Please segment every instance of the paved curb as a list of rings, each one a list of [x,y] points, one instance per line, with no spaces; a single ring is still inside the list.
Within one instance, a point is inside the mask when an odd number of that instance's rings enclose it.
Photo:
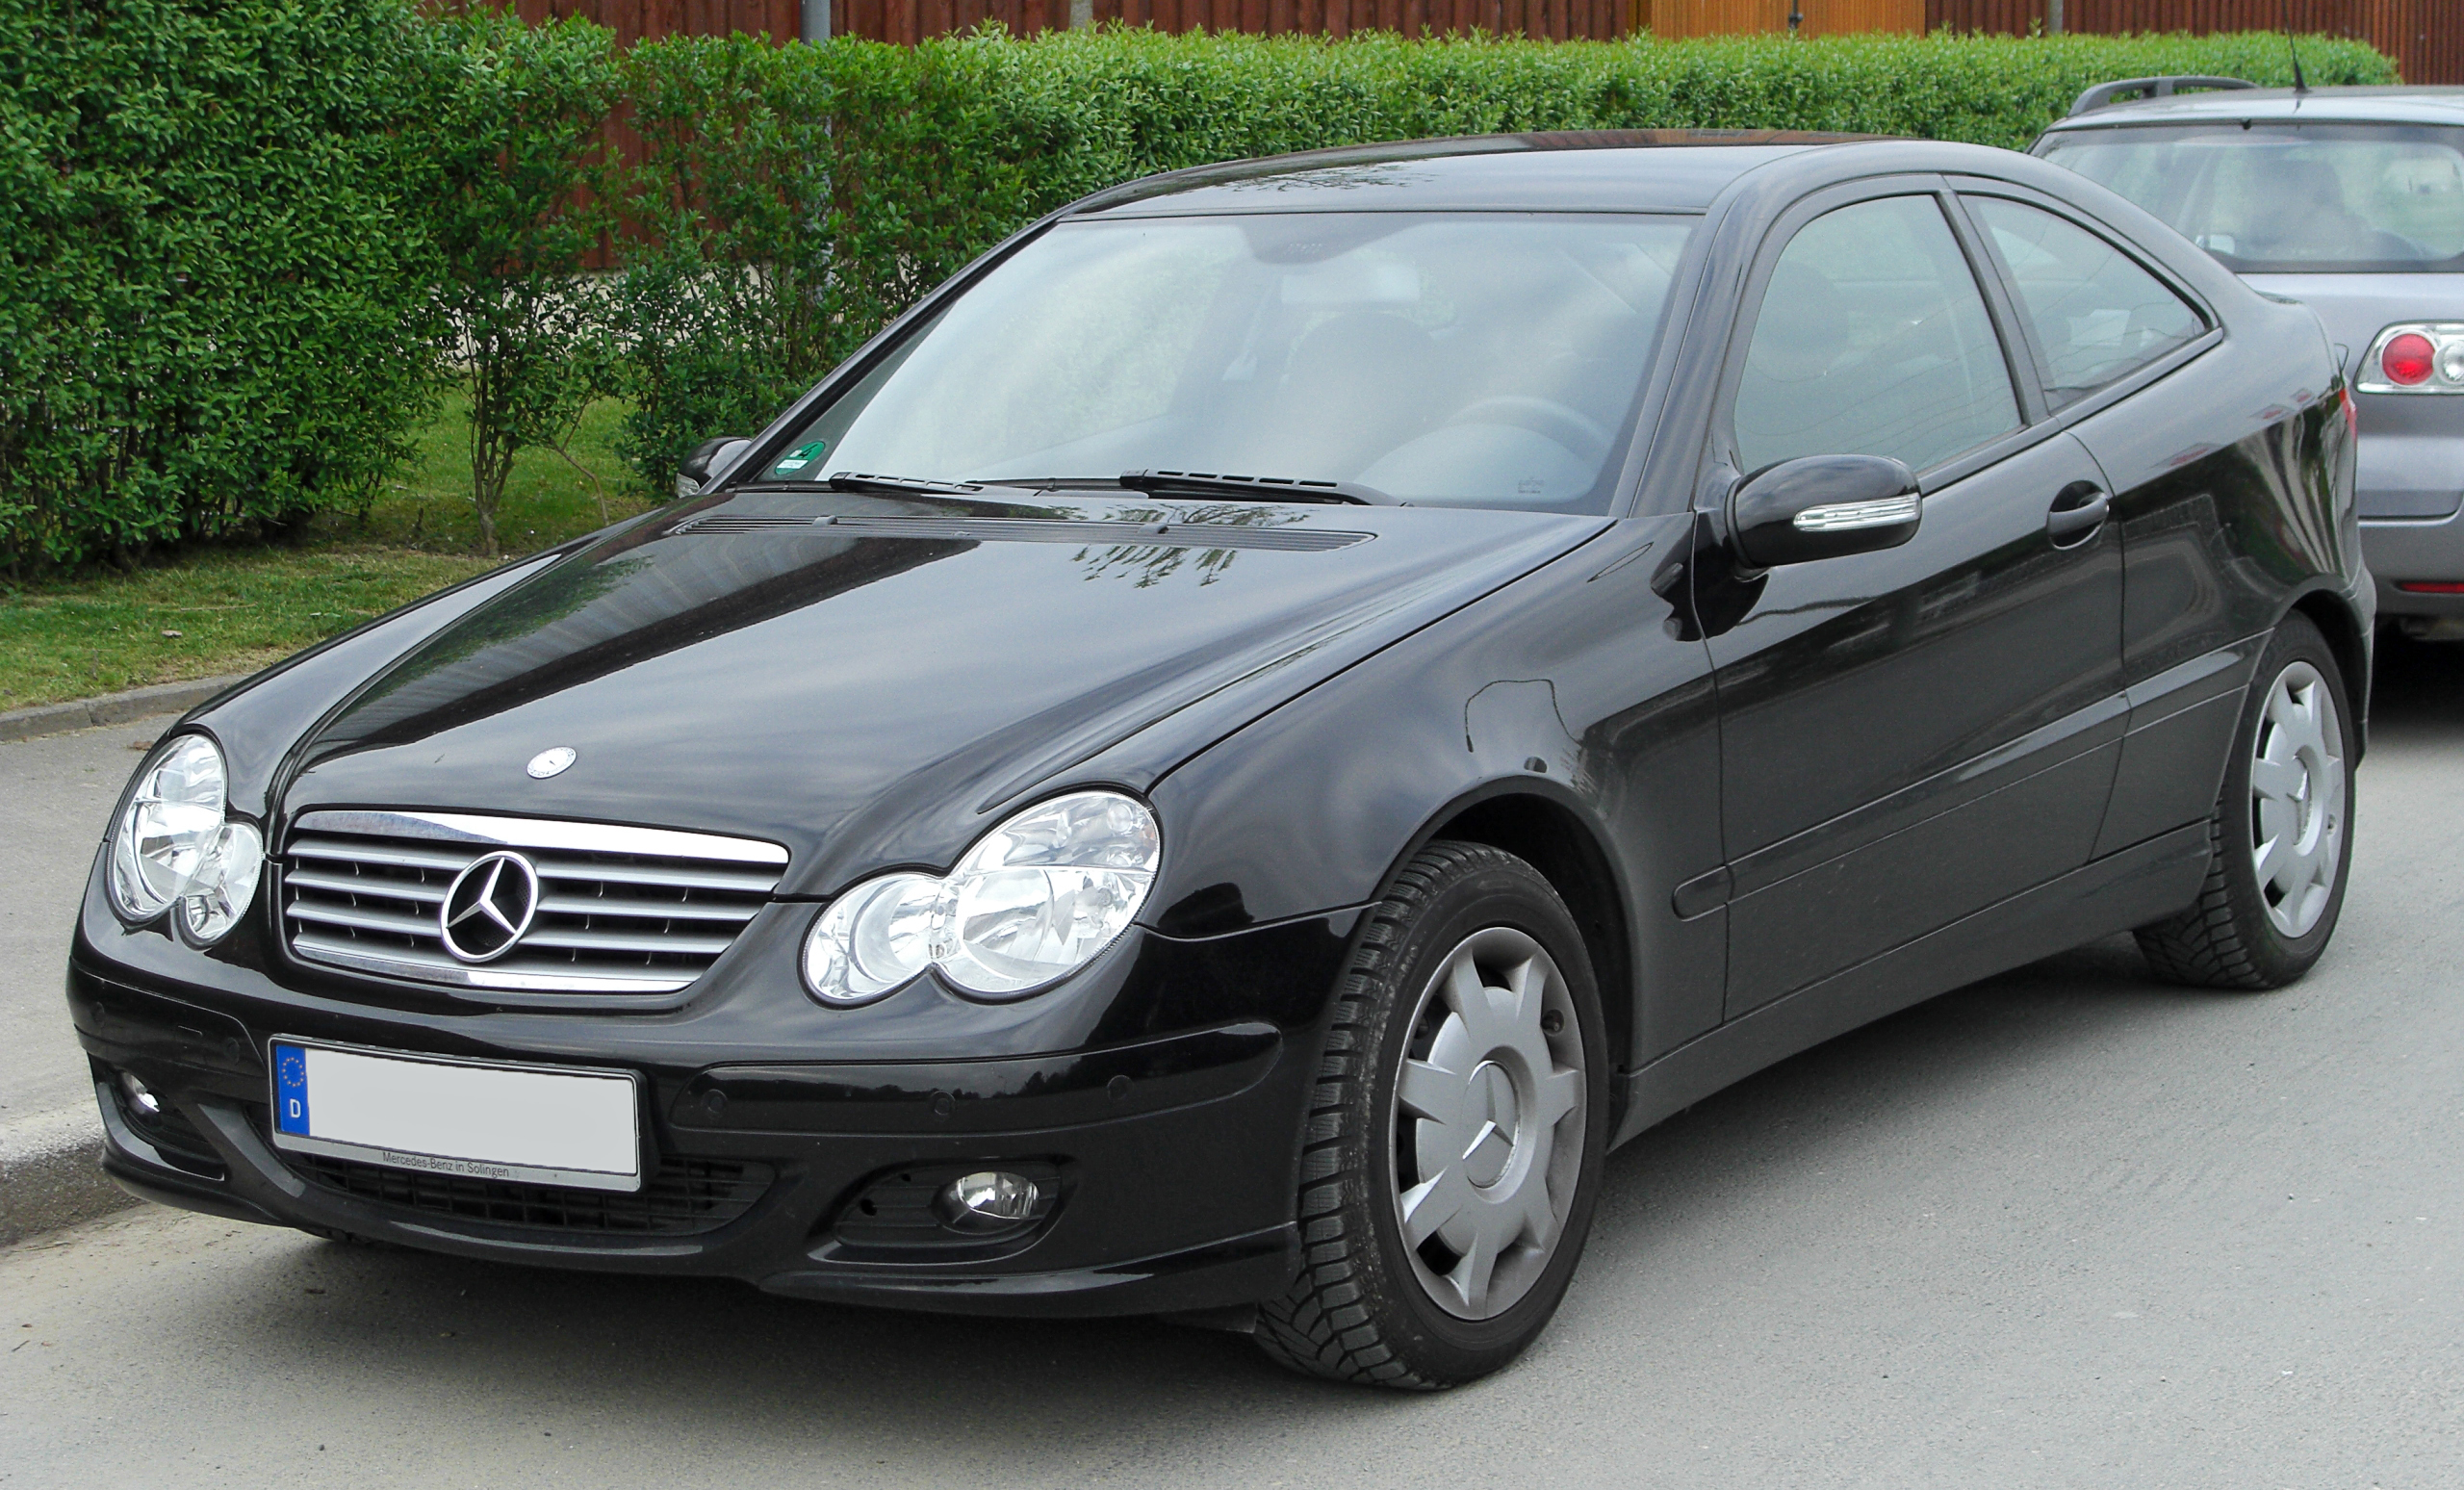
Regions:
[[[230,675],[151,686],[90,699],[0,712],[0,743],[104,726],[116,725],[157,715],[181,713],[244,679],[245,675]]]
[[[0,1246],[141,1203],[104,1176],[97,1161],[103,1132],[98,1115],[90,1107],[43,1115],[0,1126]]]

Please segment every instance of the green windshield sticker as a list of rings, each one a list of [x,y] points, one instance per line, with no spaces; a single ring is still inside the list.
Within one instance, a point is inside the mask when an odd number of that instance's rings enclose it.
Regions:
[[[795,449],[772,467],[773,475],[793,475],[821,458],[827,449],[828,441],[815,441]]]

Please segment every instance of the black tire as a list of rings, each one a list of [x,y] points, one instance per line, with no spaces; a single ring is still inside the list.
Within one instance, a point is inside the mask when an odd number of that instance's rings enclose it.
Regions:
[[[2260,662],[2235,735],[2217,809],[2208,824],[2212,852],[2209,871],[2196,903],[2175,916],[2139,928],[2135,936],[2152,970],[2169,981],[2191,986],[2242,990],[2272,990],[2300,978],[2322,956],[2336,928],[2348,877],[2351,847],[2352,762],[2355,727],[2348,696],[2335,655],[2314,624],[2297,612],[2281,624]],[[2304,668],[2315,674],[2334,706],[2339,793],[2333,806],[2332,879],[2323,907],[2306,931],[2291,936],[2271,912],[2271,898],[2280,892],[2261,884],[2253,858],[2259,841],[2251,781],[2271,698]]]
[[[1540,1334],[1565,1294],[1587,1236],[1604,1161],[1610,1067],[1594,974],[1577,926],[1551,884],[1525,861],[1487,846],[1441,841],[1418,854],[1368,917],[1336,990],[1336,1007],[1303,1140],[1297,1196],[1306,1260],[1287,1293],[1262,1305],[1255,1339],[1270,1357],[1300,1373],[1358,1383],[1431,1391],[1474,1380],[1505,1366]],[[1578,1048],[1582,1078],[1577,1102],[1560,1070],[1549,1077],[1580,1131],[1575,1142],[1563,1118],[1534,1124],[1517,1109],[1515,1144],[1545,1130],[1552,1168],[1533,1201],[1529,1176],[1537,1160],[1523,1156],[1522,1203],[1550,1205],[1564,1188],[1558,1177],[1569,1165],[1574,1181],[1548,1246],[1518,1239],[1509,1248],[1521,1294],[1490,1318],[1463,1318],[1440,1305],[1423,1277],[1438,1237],[1406,1250],[1397,1179],[1416,1163],[1404,1149],[1398,1085],[1406,1052],[1427,1052],[1439,975],[1500,934],[1535,941],[1554,965],[1551,1011],[1537,1016],[1553,1059]],[[1479,1056],[1481,1069],[1504,1057],[1492,1050]]]

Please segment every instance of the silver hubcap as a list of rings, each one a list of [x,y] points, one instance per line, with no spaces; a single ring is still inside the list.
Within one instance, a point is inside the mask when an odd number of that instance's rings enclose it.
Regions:
[[[1430,1298],[1450,1313],[1471,1321],[1491,1318],[1515,1305],[1534,1285],[1558,1243],[1579,1176],[1586,1109],[1582,1047],[1571,995],[1556,963],[1532,937],[1502,926],[1476,933],[1452,950],[1420,996],[1398,1078],[1394,1133],[1397,1215],[1415,1273]]]
[[[2307,662],[2294,662],[2272,683],[2259,721],[2250,774],[2253,860],[2259,892],[2277,930],[2290,938],[2306,935],[2323,914],[2334,889],[2347,811],[2340,723],[2331,692],[2318,670]]]

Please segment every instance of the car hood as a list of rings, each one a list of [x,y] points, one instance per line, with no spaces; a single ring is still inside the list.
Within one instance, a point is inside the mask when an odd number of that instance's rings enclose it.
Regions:
[[[759,493],[691,501],[574,552],[459,617],[367,681],[302,741],[281,799],[287,815],[319,806],[443,809],[682,828],[768,839],[791,851],[783,893],[828,894],[857,875],[900,862],[942,867],[999,814],[1066,782],[1072,767],[1167,718],[1200,709],[1205,730],[1163,732],[1156,755],[1187,754],[1370,652],[1562,553],[1604,528],[1605,520],[1521,512],[1058,498],[1031,502]],[[1111,757],[1116,784],[1142,790],[1178,759],[1139,758]],[[563,772],[534,780],[526,763],[557,746],[577,753]]]

